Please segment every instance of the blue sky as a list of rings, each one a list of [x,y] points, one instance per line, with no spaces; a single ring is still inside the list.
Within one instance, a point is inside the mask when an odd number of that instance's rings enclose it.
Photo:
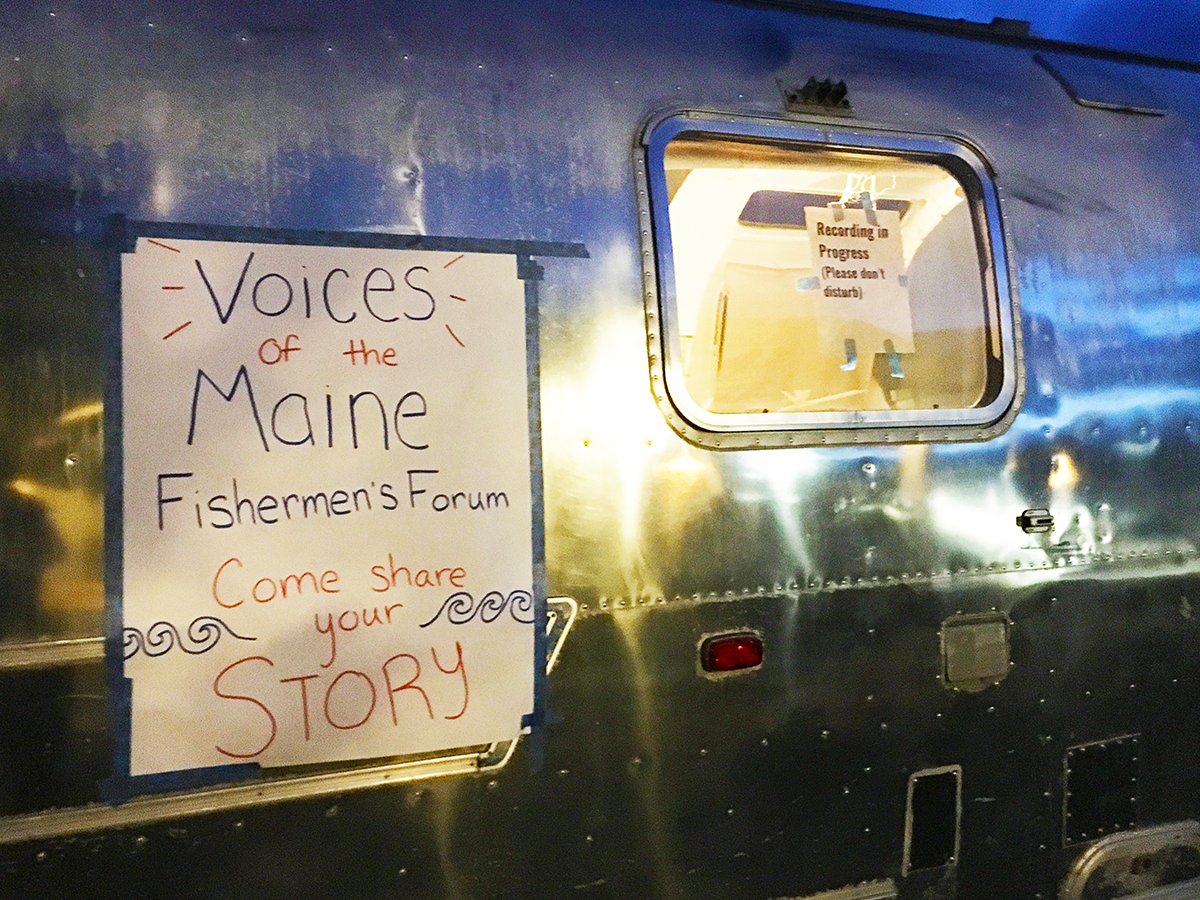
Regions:
[[[865,5],[988,23],[994,16],[1031,21],[1033,33],[1045,37],[1200,62],[1200,0],[1045,0],[857,0]]]

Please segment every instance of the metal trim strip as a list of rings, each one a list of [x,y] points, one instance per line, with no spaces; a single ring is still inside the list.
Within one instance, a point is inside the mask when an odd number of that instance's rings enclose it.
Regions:
[[[96,637],[16,643],[0,643],[0,672],[29,669],[35,669],[103,662],[105,655],[104,638]]]
[[[871,881],[810,895],[800,898],[792,898],[792,900],[894,900],[899,894],[895,883],[891,878]]]
[[[494,745],[480,752],[378,766],[349,772],[337,772],[234,785],[227,787],[134,799],[117,806],[95,805],[0,818],[0,846],[150,824],[192,816],[265,806],[291,800],[312,799],[377,787],[457,774],[464,774],[502,767],[511,756],[517,741],[511,741],[506,754],[497,762],[492,762]]]

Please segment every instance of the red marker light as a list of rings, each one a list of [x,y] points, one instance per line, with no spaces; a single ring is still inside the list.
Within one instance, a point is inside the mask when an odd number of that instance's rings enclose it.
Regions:
[[[762,641],[757,635],[750,633],[738,633],[707,638],[702,644],[700,650],[702,669],[711,672],[727,672],[756,667],[762,664],[764,654]]]

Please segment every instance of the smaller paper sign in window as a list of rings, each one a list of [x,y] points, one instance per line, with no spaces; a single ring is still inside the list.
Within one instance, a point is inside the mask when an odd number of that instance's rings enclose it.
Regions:
[[[780,139],[787,127],[765,128],[733,124],[727,134],[698,130],[691,121],[670,120],[648,139],[651,210],[658,223],[655,233],[663,349],[661,370],[670,407],[701,431],[895,426],[898,421],[921,425],[991,423],[1004,416],[1016,391],[1011,306],[991,247],[1000,240],[998,218],[983,182],[985,167],[969,152],[948,141],[913,141],[918,149],[853,148],[823,140]]]
[[[819,319],[823,354],[833,357],[843,350],[848,365],[855,365],[858,353],[894,356],[915,351],[912,320],[903,257],[900,218],[896,212],[849,210],[836,207],[806,209],[808,240],[820,292]]]

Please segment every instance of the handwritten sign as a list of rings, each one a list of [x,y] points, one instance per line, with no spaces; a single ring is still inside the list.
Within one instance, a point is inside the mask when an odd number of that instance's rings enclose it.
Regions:
[[[124,673],[131,681],[131,775],[140,775],[244,762],[276,766],[434,751],[514,738],[533,703],[534,618],[524,292],[513,255],[139,237],[121,265]]]
[[[875,209],[873,223],[863,209],[836,210],[823,207],[806,207],[805,214],[812,255],[812,267],[817,272],[820,309],[821,339],[824,351],[834,356],[842,352],[845,340],[854,340],[859,354],[885,353],[889,348],[896,353],[910,353],[914,351],[911,314],[904,268],[899,212]]]

